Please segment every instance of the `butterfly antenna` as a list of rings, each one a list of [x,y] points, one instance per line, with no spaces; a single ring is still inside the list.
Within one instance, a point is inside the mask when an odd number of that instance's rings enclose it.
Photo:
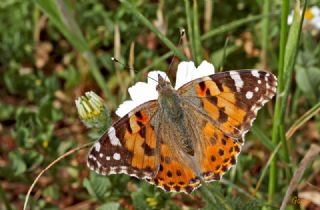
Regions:
[[[129,66],[124,64],[117,59],[118,58],[111,57],[111,60],[115,62],[116,63],[118,63],[126,69],[133,71],[136,73],[138,72],[133,68]],[[149,78],[157,82],[159,82],[157,80],[151,77],[147,76]]]
[[[180,47],[182,41],[184,36],[185,36],[185,29],[183,28],[181,29],[180,30],[180,38],[177,46]],[[176,57],[176,56],[174,53],[170,63],[168,70],[168,75],[169,75],[171,68]]]

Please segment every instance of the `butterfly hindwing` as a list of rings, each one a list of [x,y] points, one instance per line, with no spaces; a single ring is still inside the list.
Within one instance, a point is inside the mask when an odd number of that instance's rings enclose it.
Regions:
[[[219,180],[225,172],[227,172],[232,166],[236,164],[237,155],[240,153],[241,144],[235,138],[228,136],[214,125],[209,118],[208,119],[205,115],[199,114],[199,110],[192,105],[187,102],[184,102],[184,108],[186,111],[186,115],[187,121],[191,121],[195,125],[199,125],[191,127],[192,133],[197,133],[197,137],[193,143],[195,150],[195,157],[197,168],[198,176],[202,178],[205,182],[209,182],[215,180]]]
[[[181,192],[190,193],[194,190],[200,186],[200,180],[196,173],[190,166],[190,165],[185,162],[181,162],[177,156],[176,156],[174,151],[166,144],[162,143],[160,147],[160,153],[161,157],[160,160],[160,166],[158,174],[152,179],[147,181],[158,186],[163,189],[170,192]]]
[[[157,174],[159,165],[159,146],[156,141],[154,127],[150,124],[150,120],[156,111],[158,106],[156,101],[151,101],[141,105],[123,117],[107,130],[107,132],[94,144],[89,153],[87,161],[88,167],[98,173],[103,175],[123,173],[140,178],[152,178]]]
[[[192,191],[200,186],[200,180],[196,169],[197,167],[195,163],[193,158],[185,153],[182,149],[183,145],[182,140],[182,136],[178,129],[177,130],[177,125],[172,124],[165,116],[161,111],[151,120],[158,126],[155,126],[157,135],[157,139],[160,144],[160,162],[158,174],[152,179],[147,181],[167,191],[174,192],[180,192],[191,193]]]

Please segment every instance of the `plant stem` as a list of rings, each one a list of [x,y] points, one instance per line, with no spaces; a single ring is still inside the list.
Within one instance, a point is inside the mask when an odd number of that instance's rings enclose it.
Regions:
[[[182,60],[186,60],[187,59],[186,57],[173,43],[163,34],[144,16],[137,8],[128,1],[124,0],[120,0],[120,1],[124,6],[128,8],[128,11],[132,12],[136,18],[154,33],[170,50],[172,50],[177,57]]]
[[[267,69],[267,54],[268,50],[269,34],[269,18],[264,18],[262,21],[262,45],[261,60],[263,69]],[[270,1],[272,0],[264,0],[263,9],[263,13],[264,17],[265,17],[269,16],[270,10]]]
[[[273,16],[278,15],[278,11],[267,16],[261,15],[255,15],[243,18],[244,19],[237,20],[232,22],[228,24],[223,25],[219,27],[208,32],[201,36],[201,41],[207,40],[208,39],[216,35],[225,33],[226,32],[230,31],[248,23],[252,22],[257,21],[263,18],[270,18],[270,16]]]
[[[194,48],[195,46],[194,54],[195,52],[194,58],[196,66],[200,64],[201,60],[201,47],[200,32],[199,27],[198,10],[198,5],[197,0],[193,0],[193,22],[194,40]]]
[[[284,119],[281,116],[281,110],[283,98],[284,83],[283,79],[284,71],[284,65],[285,51],[287,36],[287,19],[289,7],[289,0],[282,0],[281,15],[281,20],[280,43],[279,55],[278,76],[278,93],[276,99],[275,111],[274,116],[272,132],[272,141],[274,145],[277,145],[279,141],[279,125],[284,123]],[[275,190],[277,177],[277,169],[276,165],[277,161],[277,157],[275,157],[271,163],[270,168],[269,182],[268,191],[268,202],[271,206],[273,203]]]
[[[194,60],[196,55],[195,52],[195,46],[193,34],[192,23],[192,17],[191,13],[190,4],[189,0],[185,0],[185,6],[187,22],[188,32],[188,36],[189,36],[188,38],[190,45],[192,56],[192,57]]]

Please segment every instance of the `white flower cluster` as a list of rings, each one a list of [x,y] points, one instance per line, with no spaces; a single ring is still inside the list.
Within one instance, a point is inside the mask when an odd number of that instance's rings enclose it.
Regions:
[[[313,6],[311,7],[306,9],[304,16],[304,22],[303,24],[304,28],[309,28],[313,29],[320,30],[320,8],[317,6]],[[293,21],[293,17],[294,11],[291,11],[290,15],[288,17],[288,24],[291,25]]]

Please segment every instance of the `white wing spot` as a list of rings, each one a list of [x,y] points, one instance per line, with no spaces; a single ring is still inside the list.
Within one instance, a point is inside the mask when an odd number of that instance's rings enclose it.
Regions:
[[[110,160],[110,156],[106,156],[106,160]]]
[[[96,158],[92,155],[90,153],[89,158],[90,159],[96,160]]]
[[[110,167],[109,175],[110,174],[116,174],[116,169],[119,167]]]
[[[110,140],[110,142],[113,146],[117,146],[118,144],[118,146],[122,146],[120,142],[120,141],[116,135],[116,131],[115,131],[114,127],[111,127],[108,132],[108,136]]]
[[[100,158],[103,158],[103,153],[101,153],[99,154]]]
[[[239,73],[235,71],[230,71],[229,73],[232,79],[234,80],[237,91],[239,92],[242,87],[243,87],[244,83],[242,79],[241,78]]]
[[[246,98],[249,99],[251,99],[253,96],[253,92],[249,91],[246,93]]]
[[[259,90],[259,88],[257,87],[255,87],[255,92],[258,92]]]
[[[258,84],[261,84],[262,83],[261,80],[258,80]]]
[[[121,158],[120,154],[118,153],[114,153],[113,155],[113,159],[116,160],[120,160]]]
[[[259,72],[256,70],[254,70],[251,72],[253,76],[259,78]]]
[[[95,147],[96,152],[99,152],[101,147],[101,145],[99,141],[94,144],[94,149]]]
[[[127,173],[127,167],[125,166],[121,166],[120,169],[120,173]]]
[[[100,169],[102,165],[101,164],[98,160],[97,163],[96,161],[98,169]]]
[[[271,88],[270,87],[268,83],[266,83],[266,88],[267,90]]]

